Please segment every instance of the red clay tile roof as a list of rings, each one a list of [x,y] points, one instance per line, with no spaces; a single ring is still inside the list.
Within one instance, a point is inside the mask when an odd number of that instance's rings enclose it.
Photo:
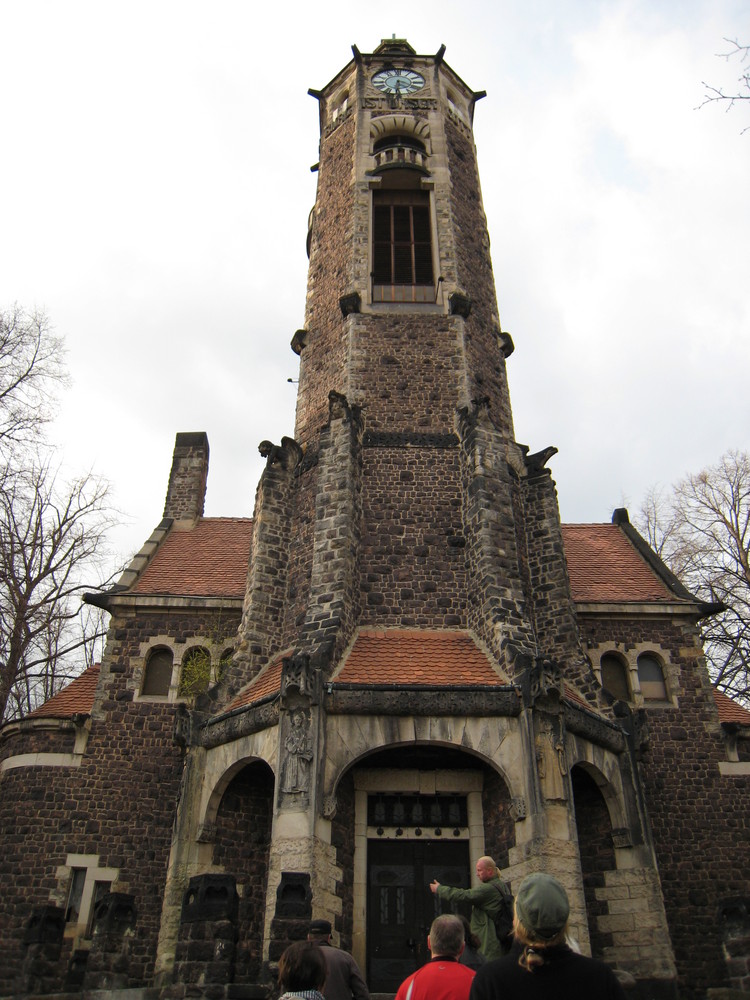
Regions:
[[[244,597],[252,532],[252,519],[228,518],[202,518],[192,528],[185,530],[177,528],[170,531],[130,592],[145,595],[220,597]]]
[[[713,693],[719,715],[720,722],[732,722],[747,726],[750,725],[750,712],[718,689],[714,688]]]
[[[624,602],[674,601],[675,597],[665,584],[647,564],[618,526],[610,524],[593,524],[571,525],[562,525],[564,546],[573,599],[577,602],[617,603]]]
[[[389,630],[361,630],[338,675],[334,676],[334,683],[364,684],[369,686],[388,685],[499,685],[506,683],[493,668],[487,656],[468,633],[393,629]]]
[[[267,696],[277,694],[280,690],[281,682],[282,660],[278,660],[265,668],[228,706],[227,711],[231,711],[240,708],[247,707],[258,702]]]
[[[29,718],[69,718],[76,714],[90,714],[93,704],[96,687],[100,671],[100,665],[96,664],[87,668],[84,672],[37,709],[30,713]]]

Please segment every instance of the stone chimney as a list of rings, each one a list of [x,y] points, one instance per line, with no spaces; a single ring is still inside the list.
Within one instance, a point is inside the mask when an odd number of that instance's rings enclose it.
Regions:
[[[163,517],[177,520],[194,520],[203,515],[209,462],[209,446],[206,432],[195,432],[191,433],[177,433]]]

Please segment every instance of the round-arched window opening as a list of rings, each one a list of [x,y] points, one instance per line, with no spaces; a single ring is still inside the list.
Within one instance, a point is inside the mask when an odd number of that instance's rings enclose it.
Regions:
[[[601,659],[601,677],[602,687],[619,700],[628,701],[631,699],[627,667],[620,657],[613,653],[605,653]]]
[[[178,696],[190,698],[202,693],[208,688],[210,678],[211,660],[209,651],[201,647],[191,647],[185,654],[182,662],[180,680],[178,691]]]
[[[171,651],[163,648],[150,651],[146,664],[141,694],[147,696],[167,696],[171,685],[173,662],[173,655]]]
[[[646,653],[639,656],[637,660],[639,683],[645,701],[667,701],[667,691],[662,666],[654,655]]]
[[[422,153],[426,153],[426,146],[421,140],[412,135],[405,135],[390,133],[381,137],[374,142],[373,149],[373,153],[385,149],[399,146],[403,146],[421,151]]]

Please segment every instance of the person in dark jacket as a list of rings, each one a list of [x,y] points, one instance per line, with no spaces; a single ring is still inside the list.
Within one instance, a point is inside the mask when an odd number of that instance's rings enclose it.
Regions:
[[[480,944],[479,938],[473,933],[468,919],[462,915],[458,915],[464,928],[464,950],[459,959],[460,964],[466,965],[475,971],[482,965],[486,963],[486,960],[479,950]]]
[[[511,952],[502,958],[489,962],[479,969],[472,984],[470,1000],[627,1000],[614,971],[604,963],[574,952],[566,943],[569,902],[563,886],[553,877],[544,873],[534,873],[523,880],[515,900],[514,943]]]
[[[326,1000],[370,1000],[369,991],[356,961],[348,952],[335,947],[331,943],[332,925],[327,919],[316,919],[310,925],[307,939],[322,948],[327,968],[327,975],[324,992]]]

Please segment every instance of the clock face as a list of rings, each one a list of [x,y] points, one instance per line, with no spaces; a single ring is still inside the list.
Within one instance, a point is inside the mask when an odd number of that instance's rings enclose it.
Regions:
[[[407,69],[384,69],[375,74],[372,79],[373,86],[387,95],[406,95],[414,93],[424,87],[425,82],[423,77],[415,71]]]

